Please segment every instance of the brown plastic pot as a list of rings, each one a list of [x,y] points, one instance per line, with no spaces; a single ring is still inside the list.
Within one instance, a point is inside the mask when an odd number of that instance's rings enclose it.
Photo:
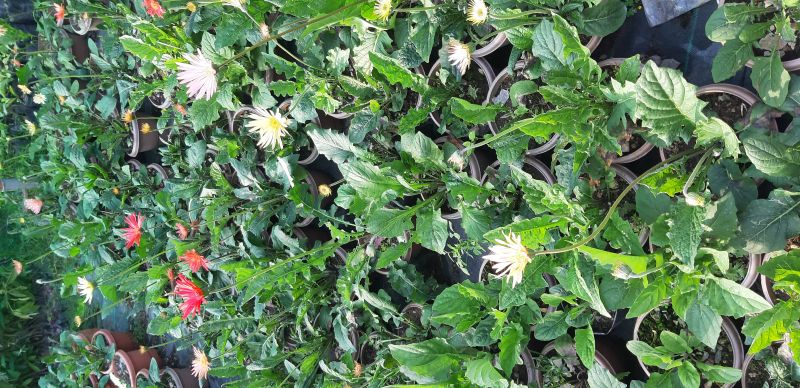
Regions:
[[[487,89],[491,88],[492,83],[495,77],[495,74],[491,66],[487,61],[482,58],[473,58],[472,62],[479,67],[480,70],[486,81]],[[429,80],[434,77],[436,77],[441,65],[441,59],[435,62],[428,73],[427,76]],[[441,125],[439,113],[435,111],[430,113],[430,117],[437,127]],[[416,106],[421,107],[423,103],[423,96],[419,95]]]
[[[115,345],[116,350],[129,351],[138,349],[138,344],[131,334],[127,332],[114,332],[104,329],[98,329],[92,336],[92,343],[94,343],[98,336],[102,336],[104,338],[106,345]]]
[[[730,367],[741,369],[744,361],[744,353],[743,344],[739,333],[732,321],[726,317],[722,317],[722,334],[727,337],[732,347],[734,362]],[[643,320],[649,315],[649,312],[638,317],[635,322],[633,336],[633,340],[639,340],[639,329]],[[637,356],[637,361],[644,372],[649,378],[650,372],[645,364]],[[723,385],[724,388],[732,388],[736,383],[731,383]]]
[[[65,32],[68,38],[72,41],[71,50],[73,56],[78,63],[83,64],[88,60],[90,56],[90,52],[88,44],[88,37],[84,35],[80,35],[73,33],[69,32]]]
[[[758,275],[760,279],[760,283],[762,294],[770,305],[774,305],[782,299],[776,295],[773,289],[773,280],[764,275]],[[762,261],[758,265],[765,263],[769,261],[773,255],[770,253],[764,255]]]
[[[136,157],[140,153],[152,150],[157,148],[160,142],[159,135],[157,128],[157,121],[151,118],[141,119],[134,117],[134,119],[131,123],[131,130],[132,144],[131,149],[127,155],[131,157]],[[150,127],[150,132],[143,134],[140,129],[144,124],[148,124]]]
[[[490,86],[486,100],[484,101],[484,105],[491,103],[499,93],[502,84],[510,75],[507,67],[496,75]],[[535,148],[527,150],[525,154],[533,156],[541,154],[551,150],[556,146],[559,138],[559,134],[554,134],[547,142]],[[495,121],[491,121],[488,125],[491,132],[496,135],[500,130]],[[526,60],[519,60],[514,66],[514,70],[517,71],[524,69],[526,65]]]
[[[127,370],[128,376],[133,380],[128,383],[131,388],[137,388],[136,377],[138,371],[144,369],[149,369],[150,364],[152,359],[155,359],[159,368],[163,367],[163,363],[157,352],[153,349],[149,349],[144,352],[137,350],[125,352],[126,351],[119,350],[115,353],[114,360],[112,360],[110,374],[116,377],[115,359],[121,359]]]
[[[613,374],[621,373],[623,365],[620,364],[615,352],[612,352],[606,341],[601,338],[596,338],[595,361],[597,363],[609,371]],[[538,369],[534,369],[534,375],[537,386],[542,387],[544,386],[543,374]],[[555,346],[555,342],[547,343],[540,354],[547,355],[556,351]],[[577,353],[574,357],[577,359]]]
[[[160,371],[161,379],[164,380],[168,378],[172,380],[177,388],[200,388],[199,380],[192,375],[191,370],[185,368],[175,369],[169,367],[165,367]]]

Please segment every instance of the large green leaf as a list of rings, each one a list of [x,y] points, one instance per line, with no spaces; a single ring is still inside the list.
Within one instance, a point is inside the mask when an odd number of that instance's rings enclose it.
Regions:
[[[747,44],[737,40],[731,40],[721,47],[717,54],[714,58],[712,64],[712,74],[714,82],[721,82],[734,76],[753,56],[753,52],[751,44]]]
[[[633,256],[620,254],[606,251],[586,246],[582,246],[577,249],[586,254],[593,259],[602,264],[614,266],[622,264],[627,265],[633,272],[638,273],[644,272],[647,268],[648,259],[647,256]]]
[[[752,68],[751,79],[753,86],[758,92],[765,104],[777,108],[782,106],[788,94],[788,90],[790,78],[788,71],[784,68],[779,55],[775,52],[769,57],[757,57],[753,59],[754,63]]]
[[[619,0],[602,0],[596,5],[585,9],[583,13],[583,22],[582,31],[589,35],[600,36],[605,36],[610,34],[617,30],[625,21],[627,14],[627,9],[624,3]]]
[[[775,341],[782,340],[790,327],[795,324],[800,317],[800,311],[794,304],[788,303],[779,303],[775,307],[747,320],[742,328],[742,332],[749,337],[754,339],[748,350],[748,354],[755,354],[770,345]]]
[[[506,328],[498,346],[500,350],[499,355],[499,363],[505,374],[509,376],[512,370],[517,363],[523,342],[527,337],[523,332],[522,328],[519,323],[514,322],[506,327]]]
[[[391,84],[399,84],[405,88],[409,88],[420,93],[424,92],[424,87],[426,84],[424,77],[411,71],[402,65],[398,60],[376,52],[369,52],[369,59],[376,70],[386,77]]]
[[[788,147],[775,137],[762,135],[756,135],[745,138],[743,141],[745,152],[749,159],[758,170],[766,174],[779,177],[795,177],[800,175],[800,148],[796,147]]]
[[[402,194],[404,191],[404,186],[392,177],[383,174],[378,167],[358,161],[338,165],[338,166],[349,185],[360,195],[368,199],[379,199],[388,191],[392,191],[397,194]]]
[[[459,118],[470,124],[484,124],[495,120],[496,115],[504,109],[503,106],[491,104],[487,105],[482,105],[474,104],[460,98],[454,97],[449,100],[448,104],[453,114]]]
[[[741,226],[741,236],[746,242],[746,250],[751,253],[765,253],[783,249],[788,238],[792,237],[800,233],[800,216],[798,216],[798,208],[800,208],[800,194],[778,189],[770,193],[769,199],[760,199],[752,201],[743,212],[740,218]]]
[[[666,147],[680,138],[689,142],[695,124],[703,119],[702,109],[705,104],[695,96],[696,88],[685,80],[680,72],[674,69],[656,67],[655,62],[649,61],[644,67],[636,85],[638,105],[637,115],[642,121],[644,127],[652,129],[648,134],[649,140],[660,147]]]
[[[714,349],[721,331],[722,317],[707,305],[695,300],[687,307],[685,321],[690,332],[706,345]]]
[[[411,230],[412,226],[412,218],[415,212],[407,210],[382,208],[377,210],[368,216],[367,222],[367,230],[371,233],[378,236],[390,238],[403,236],[405,232]]]
[[[667,234],[673,252],[680,260],[684,264],[690,267],[694,267],[694,259],[700,244],[702,231],[702,224],[705,214],[705,210],[701,207],[697,207],[689,206],[683,203],[678,203],[672,213],[672,224],[671,228]]]
[[[719,314],[726,316],[741,317],[745,315],[758,313],[771,307],[763,297],[735,282],[724,278],[711,278],[706,285],[705,290],[705,295],[708,301],[709,306]]]
[[[726,123],[718,118],[714,117],[699,122],[695,130],[695,135],[697,138],[697,145],[708,145],[720,140],[724,147],[723,156],[735,158],[739,157],[739,141],[733,129]]]
[[[508,381],[504,379],[502,375],[493,367],[488,357],[469,361],[465,363],[465,375],[469,381],[479,387],[500,388],[504,388],[508,386]]]
[[[588,327],[575,330],[575,344],[577,353],[581,361],[587,368],[591,368],[593,366],[595,359],[595,340],[593,331],[590,325]]]
[[[595,363],[588,371],[588,383],[590,388],[624,388],[627,386],[618,380],[611,372],[599,363]]]
[[[332,161],[340,165],[357,154],[359,150],[350,141],[346,135],[340,132],[335,132],[329,129],[315,128],[307,131],[308,136],[310,137],[318,151]]]
[[[416,229],[416,235],[417,239],[423,247],[427,248],[439,253],[444,253],[448,236],[448,222],[441,217],[441,208],[425,207],[417,214]]]

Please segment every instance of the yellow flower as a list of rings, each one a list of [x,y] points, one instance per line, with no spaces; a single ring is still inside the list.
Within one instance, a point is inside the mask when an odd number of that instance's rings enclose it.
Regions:
[[[474,25],[479,25],[484,23],[487,21],[489,12],[488,8],[483,0],[471,0],[467,9],[467,21]]]
[[[322,184],[318,186],[318,191],[320,196],[324,198],[329,197],[332,193],[331,187],[325,184]]]
[[[58,96],[58,99],[60,104],[64,104],[66,100],[67,99],[63,96]]]
[[[77,314],[74,318],[74,320],[76,327],[80,327],[82,324],[82,318],[78,315]]]
[[[147,134],[151,132],[151,126],[148,124],[150,123],[144,123],[140,128],[141,135],[142,134]]]
[[[18,84],[18,88],[24,95],[28,95],[32,93],[32,91],[25,85],[20,84],[19,86]]]
[[[127,124],[131,123],[133,121],[134,117],[133,112],[130,110],[126,110],[126,111],[123,116],[123,122]]]
[[[512,288],[521,282],[526,266],[531,260],[526,249],[521,242],[521,237],[512,232],[505,236],[505,240],[499,239],[495,240],[495,245],[490,247],[491,254],[484,256],[484,259],[492,263],[492,268],[497,275],[503,277],[510,278],[512,282]]]
[[[187,10],[192,13],[196,11],[197,9],[196,5],[192,2],[187,2],[186,7]]]
[[[386,21],[388,19],[391,13],[392,9],[392,0],[377,0],[374,7],[374,12],[378,19]]]
[[[120,192],[120,191],[118,187],[114,187],[112,190],[112,193],[116,196],[118,196]]]

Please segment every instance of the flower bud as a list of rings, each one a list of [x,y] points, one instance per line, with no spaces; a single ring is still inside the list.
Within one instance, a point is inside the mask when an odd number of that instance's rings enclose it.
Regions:
[[[705,200],[700,194],[696,193],[687,193],[685,196],[685,200],[687,204],[688,205],[694,207],[703,206],[705,202]]]

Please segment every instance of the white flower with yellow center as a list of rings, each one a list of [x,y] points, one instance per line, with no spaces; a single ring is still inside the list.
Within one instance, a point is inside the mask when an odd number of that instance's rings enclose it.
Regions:
[[[377,0],[374,7],[374,13],[379,19],[384,21],[388,19],[391,13],[392,9],[392,0]]]
[[[260,108],[255,108],[255,112],[247,116],[250,120],[246,125],[250,132],[259,136],[258,146],[263,149],[268,147],[274,149],[279,149],[283,148],[282,138],[287,134],[286,128],[289,123],[289,119],[282,117],[279,111],[273,112]]]
[[[450,64],[463,76],[466,72],[471,62],[471,53],[468,45],[452,38],[448,43],[447,47],[448,59]]]
[[[489,248],[491,254],[485,255],[484,259],[492,263],[492,268],[495,274],[502,277],[510,278],[512,282],[512,288],[521,282],[527,264],[531,261],[526,248],[522,245],[520,237],[511,231],[504,239],[499,239],[495,240],[495,244]]]
[[[467,11],[467,21],[474,25],[478,25],[482,24],[486,22],[488,18],[489,11],[487,6],[483,0],[472,0],[469,4]]]
[[[210,367],[210,362],[204,352],[195,347],[193,347],[194,358],[192,362],[192,375],[201,380],[206,378]]]
[[[93,283],[92,283],[84,277],[80,277],[76,280],[78,281],[77,288],[80,295],[84,297],[84,304],[91,304],[95,287]]]
[[[44,104],[46,101],[46,96],[40,93],[38,93],[34,95],[32,100],[35,104],[40,105]]]

